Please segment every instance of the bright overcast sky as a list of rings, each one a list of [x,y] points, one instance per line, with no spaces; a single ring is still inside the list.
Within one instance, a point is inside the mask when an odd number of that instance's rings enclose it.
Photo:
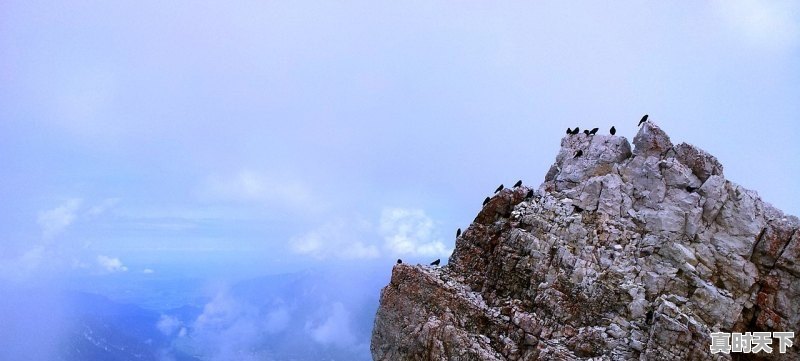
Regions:
[[[678,142],[692,143],[718,156],[729,179],[757,191],[765,200],[794,215],[800,214],[800,3],[793,1],[630,2],[366,1],[7,1],[0,3],[0,270],[5,278],[23,279],[31,275],[67,272],[157,272],[179,264],[223,265],[232,260],[255,260],[263,272],[277,272],[320,262],[405,257],[422,261],[450,255],[456,228],[469,225],[485,197],[499,184],[521,180],[538,187],[557,152],[566,127],[615,127],[631,140],[638,120],[645,112]]]

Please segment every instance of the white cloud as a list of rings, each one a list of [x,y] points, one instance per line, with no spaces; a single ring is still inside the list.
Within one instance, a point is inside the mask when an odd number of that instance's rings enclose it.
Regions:
[[[209,177],[200,187],[200,195],[206,199],[239,202],[277,202],[295,206],[307,205],[311,199],[308,187],[298,182],[287,180],[281,180],[262,174],[248,170],[243,170],[234,175],[222,177],[218,176]]]
[[[288,310],[284,307],[279,307],[275,309],[268,312],[265,318],[265,323],[263,328],[266,332],[270,334],[274,334],[282,331],[288,327],[291,320],[291,316]]]
[[[128,270],[128,268],[122,264],[119,258],[114,258],[102,255],[97,255],[97,264],[106,272],[112,273],[117,272],[124,272]]]
[[[45,248],[41,246],[35,246],[17,257],[12,259],[0,260],[0,279],[4,279],[14,281],[21,281],[27,278],[36,271],[45,259]]]
[[[17,263],[18,269],[23,272],[30,272],[37,268],[44,258],[44,248],[40,246],[37,246],[26,252],[19,258]]]
[[[181,328],[181,322],[176,317],[167,315],[161,315],[159,320],[157,322],[156,326],[161,333],[167,336],[171,335],[177,331]]]
[[[75,221],[77,212],[82,202],[81,199],[74,198],[68,200],[63,204],[53,209],[43,211],[38,214],[38,223],[42,228],[43,234],[45,238],[50,238],[66,229],[71,224]]]
[[[347,221],[339,219],[329,222],[316,229],[297,237],[292,238],[289,243],[289,247],[293,252],[311,256],[318,259],[332,258],[351,259],[366,259],[380,257],[379,247],[360,240],[369,237],[370,227],[368,222],[358,219]]]
[[[744,39],[754,45],[758,45],[781,48],[794,46],[800,35],[800,5],[797,1],[757,0],[729,0],[723,1],[719,0],[715,2],[716,9],[728,23],[734,29],[742,35]]]
[[[351,330],[350,319],[350,315],[342,303],[337,302],[332,305],[332,309],[328,318],[320,324],[315,326],[311,322],[307,322],[306,327],[307,331],[315,342],[325,345],[333,345],[341,347],[349,346],[355,344],[356,338]]]
[[[440,239],[435,236],[435,222],[422,210],[416,209],[388,208],[381,212],[378,230],[370,223],[361,219],[345,220],[340,218],[326,223],[320,227],[304,234],[293,238],[289,242],[289,247],[294,253],[306,255],[319,259],[337,258],[344,259],[366,259],[377,258],[385,254],[396,256],[446,256],[451,252]],[[383,237],[383,252],[377,242],[364,241],[371,239],[379,240]]]
[[[290,242],[290,247],[292,251],[296,253],[316,256],[319,257],[326,255],[323,251],[324,244],[323,241],[324,235],[322,234],[323,230],[313,230],[301,236],[293,238]]]
[[[144,274],[152,274],[156,272],[154,270],[149,268],[145,268],[142,272]]]
[[[265,328],[265,325],[257,308],[245,302],[241,302],[233,298],[225,291],[221,291],[208,303],[204,307],[203,312],[195,321],[189,335],[196,349],[209,360],[254,360],[259,358],[251,352],[262,339],[260,337]],[[278,323],[271,325],[274,329],[279,325],[281,316],[277,315]]]
[[[434,222],[423,210],[415,209],[389,208],[382,211],[380,222],[380,231],[384,238],[384,247],[394,255],[439,256],[449,255],[450,251],[442,241],[434,238]]]

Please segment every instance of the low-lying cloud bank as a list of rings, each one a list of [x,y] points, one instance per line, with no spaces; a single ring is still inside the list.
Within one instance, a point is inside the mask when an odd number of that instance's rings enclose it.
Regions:
[[[370,270],[346,269],[329,269],[261,278],[219,288],[193,317],[183,317],[164,313],[155,325],[161,333],[173,339],[170,352],[199,355],[206,360],[277,360],[290,358],[298,360],[335,359],[370,360],[369,339],[381,285],[387,281],[390,265],[381,266],[376,263],[365,265]],[[383,268],[382,272],[373,267]]]
[[[376,224],[361,217],[354,217],[350,219],[340,218],[328,222],[313,230],[292,238],[289,242],[289,249],[297,254],[310,256],[316,259],[372,259],[396,257],[415,257],[435,258],[448,256],[452,250],[445,243],[439,234],[434,220],[421,209],[393,208],[383,208]]]

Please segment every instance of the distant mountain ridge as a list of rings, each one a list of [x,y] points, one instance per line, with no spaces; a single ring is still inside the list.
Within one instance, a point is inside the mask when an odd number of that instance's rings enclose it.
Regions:
[[[171,305],[178,299],[192,300],[190,304],[168,309],[152,310],[131,303],[121,302],[96,293],[22,288],[16,285],[0,288],[0,350],[0,360],[65,361],[146,361],[290,360],[299,361],[334,360],[370,360],[369,340],[373,318],[379,301],[376,291],[389,277],[378,269],[385,270],[385,263],[377,263],[358,270],[332,268],[258,277],[232,283],[197,300],[195,295],[201,292],[191,289],[197,281],[191,278],[190,297],[179,297],[163,289],[172,282],[181,283],[180,279],[156,283],[157,289],[148,291],[143,285],[130,286],[132,290],[153,292],[152,298],[166,293]],[[114,291],[125,290],[123,286],[115,286]],[[146,300],[145,304],[161,304]]]
[[[160,361],[166,356],[175,361],[199,361],[199,359],[180,352],[167,352],[170,344],[170,339],[158,331],[156,325],[160,316],[158,312],[144,309],[134,305],[115,302],[103,296],[84,292],[70,291],[29,290],[17,291],[12,301],[6,300],[0,304],[8,312],[25,312],[45,315],[41,323],[34,329],[20,329],[18,325],[6,323],[11,317],[0,315],[6,329],[14,334],[0,336],[0,360],[43,360],[76,361],[104,360],[111,361],[147,360]],[[44,303],[39,301],[45,299]]]
[[[560,150],[542,185],[528,198],[528,188],[505,189],[492,198],[457,240],[455,251],[444,268],[400,264],[394,267],[390,283],[383,289],[372,335],[371,350],[374,360],[575,360],[592,358],[598,360],[702,360],[731,359],[731,355],[710,353],[710,332],[795,331],[795,345],[786,353],[758,354],[766,360],[800,360],[800,253],[800,221],[763,202],[756,193],[724,179],[722,165],[714,156],[686,143],[674,145],[666,133],[647,120],[635,136],[633,150],[626,137],[577,134],[563,137]]]

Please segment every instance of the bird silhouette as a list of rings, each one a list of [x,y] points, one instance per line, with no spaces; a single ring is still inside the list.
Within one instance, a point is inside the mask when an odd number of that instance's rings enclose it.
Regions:
[[[583,155],[583,151],[579,149],[576,153],[575,152],[574,158],[577,158]]]
[[[486,197],[484,201],[483,202],[484,207],[490,200],[490,197]]]
[[[494,193],[497,193],[501,191],[502,189],[503,191],[504,185],[502,184],[500,184],[497,189],[496,189]]]
[[[400,259],[398,259],[397,262],[397,264],[402,264],[402,260]]]
[[[568,134],[572,134],[572,132],[571,128],[567,128],[566,133],[566,134],[570,135]]]
[[[572,134],[579,134],[580,130],[579,126],[578,128],[577,126],[572,132]]]
[[[462,233],[461,228],[458,228],[456,234],[457,239],[461,234]]]
[[[429,265],[434,266],[438,266],[440,263],[440,259],[438,259],[434,261]]]
[[[646,122],[648,118],[648,114],[645,114],[641,119],[638,124],[637,126],[641,126],[644,122]]]
[[[615,135],[616,131],[616,129],[613,125],[610,129],[610,133],[611,135]]]
[[[513,187],[516,188],[521,186],[522,185],[522,181],[520,180],[518,180],[514,185]]]
[[[588,130],[584,130],[583,132],[584,134],[589,135],[590,133],[590,131]]]
[[[598,132],[599,128],[593,128],[589,133],[590,135],[594,135]]]

